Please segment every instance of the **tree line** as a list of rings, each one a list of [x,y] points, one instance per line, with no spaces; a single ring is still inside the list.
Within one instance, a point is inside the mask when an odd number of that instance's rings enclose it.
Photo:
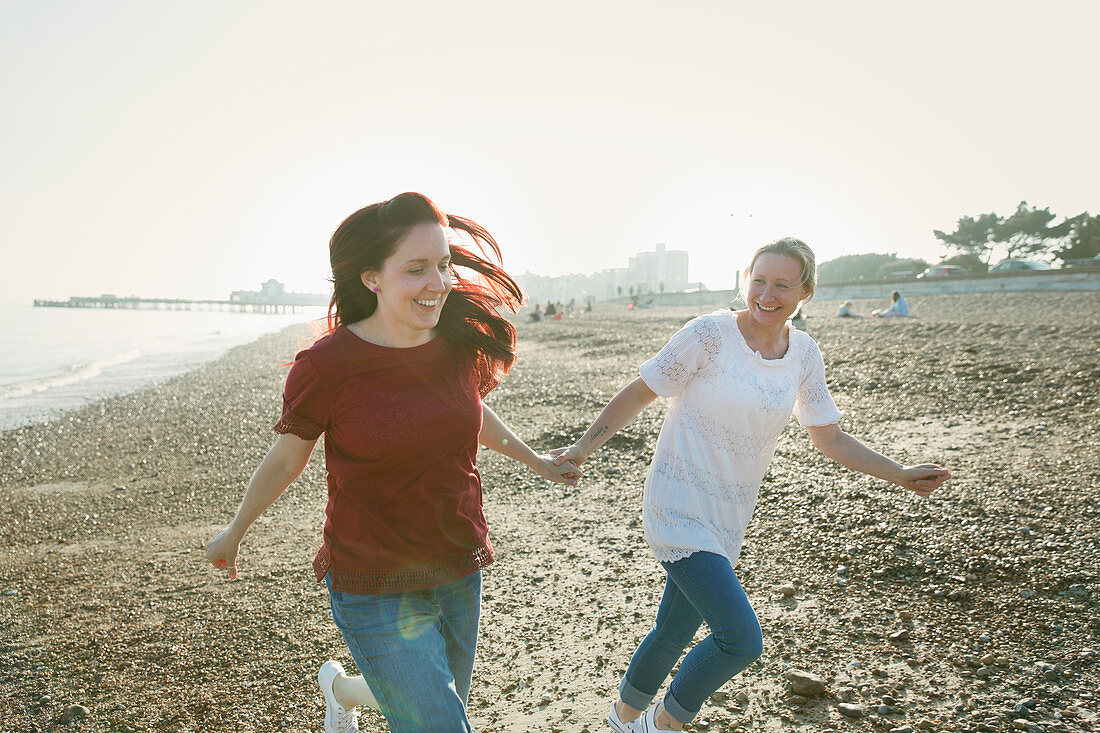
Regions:
[[[1011,215],[1003,217],[993,212],[959,218],[954,232],[933,231],[934,236],[951,252],[955,252],[957,257],[984,265],[981,270],[987,269],[993,252],[999,248],[1006,252],[1006,258],[1052,257],[1063,261],[1093,257],[1100,254],[1100,216],[1093,216],[1086,211],[1057,223],[1053,223],[1058,216],[1047,207],[1041,209],[1022,200]]]
[[[1058,216],[1050,211],[1049,207],[1041,209],[1021,200],[1013,214],[1003,217],[993,212],[959,218],[954,232],[932,231],[947,250],[947,255],[938,264],[951,264],[960,266],[973,274],[989,270],[994,251],[1004,252],[1006,258],[1051,258],[1066,261],[1100,256],[1100,216],[1083,212],[1054,224]],[[843,256],[819,265],[818,275],[820,282],[835,282],[912,276],[929,267],[929,262],[915,258],[901,258],[894,254],[873,253]]]

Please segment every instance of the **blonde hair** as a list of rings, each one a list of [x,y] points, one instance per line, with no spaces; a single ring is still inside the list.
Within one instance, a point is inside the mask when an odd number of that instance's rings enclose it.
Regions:
[[[808,293],[804,301],[812,299],[816,284],[816,261],[814,253],[804,241],[793,237],[782,237],[762,246],[754,253],[746,274],[746,279],[750,275],[758,259],[765,254],[777,254],[791,257],[800,263],[800,279],[802,287],[806,289]]]

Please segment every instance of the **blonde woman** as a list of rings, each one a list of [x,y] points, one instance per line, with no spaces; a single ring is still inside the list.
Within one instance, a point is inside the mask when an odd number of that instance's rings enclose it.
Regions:
[[[643,520],[646,540],[668,574],[654,625],[634,653],[607,722],[619,733],[681,730],[699,711],[704,700],[763,653],[761,627],[734,570],[760,485],[780,435],[793,412],[820,452],[844,465],[927,496],[950,476],[947,470],[932,464],[905,467],[874,451],[838,428],[840,417],[826,384],[823,358],[811,336],[790,327],[787,320],[814,294],[816,259],[803,241],[784,237],[757,250],[749,267],[745,310],[715,312],[689,321],[654,357],[640,365],[640,375],[613,398],[582,438],[569,448],[554,450],[558,461],[580,464],[660,395],[671,399],[644,487]],[[686,655],[662,700],[649,705],[704,620],[712,632]]]

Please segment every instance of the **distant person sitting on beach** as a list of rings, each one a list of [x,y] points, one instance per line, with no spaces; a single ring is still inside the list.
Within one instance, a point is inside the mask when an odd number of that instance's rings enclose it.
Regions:
[[[515,360],[515,328],[497,311],[501,307],[516,308],[522,295],[517,283],[488,256],[499,258],[499,247],[487,231],[473,221],[444,214],[425,196],[406,192],[386,202],[367,206],[348,217],[333,234],[329,247],[334,285],[326,336],[298,354],[287,377],[282,415],[274,428],[279,437],[251,479],[235,519],[207,544],[206,559],[235,578],[240,543],[249,527],[304,469],[318,438],[324,433],[328,496],[322,546],[313,562],[316,578],[328,584],[332,615],[362,676],[347,676],[340,662],[326,661],[317,675],[326,706],[324,730],[328,733],[357,731],[357,706],[379,708],[393,731],[470,731],[467,710],[479,623],[482,569],[494,561],[481,502],[482,490],[475,463],[479,444],[522,462],[548,481],[575,485],[579,471],[532,452],[482,401]],[[448,243],[447,229],[468,234],[481,252]],[[463,277],[460,268],[476,273],[476,280]]]
[[[856,317],[853,308],[852,300],[846,300],[838,309],[836,315],[838,317]]]
[[[557,309],[553,301],[548,301],[544,313],[546,317],[552,317],[557,313]]]
[[[762,480],[792,411],[820,452],[847,467],[897,484],[924,497],[950,477],[947,470],[931,464],[904,467],[869,448],[839,428],[841,416],[828,390],[823,359],[815,340],[787,323],[800,304],[812,296],[815,285],[815,258],[809,247],[799,239],[783,238],[757,249],[747,272],[746,309],[717,311],[686,323],[654,357],[640,365],[640,375],[613,398],[584,435],[573,446],[552,451],[561,460],[581,464],[660,395],[671,399],[643,490],[642,512],[645,538],[667,575],[655,623],[633,655],[607,720],[617,732],[680,730],[693,719],[712,693],[762,655],[762,635],[759,623],[734,570]],[[687,653],[662,700],[649,707],[703,621],[711,633]]]
[[[538,322],[542,320],[542,312],[540,303],[536,303],[534,309],[529,316],[529,322]]]
[[[887,309],[878,309],[871,312],[872,317],[880,317],[884,318],[895,317],[904,317],[909,315],[909,309],[906,300],[897,290],[892,293],[892,305]]]

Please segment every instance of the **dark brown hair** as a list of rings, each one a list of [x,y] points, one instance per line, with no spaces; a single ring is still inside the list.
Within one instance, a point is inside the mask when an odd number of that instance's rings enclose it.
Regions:
[[[489,232],[472,220],[444,213],[429,199],[420,193],[406,192],[387,201],[365,206],[343,221],[330,239],[330,259],[334,289],[328,312],[327,331],[365,319],[377,309],[377,296],[362,282],[361,275],[365,270],[378,270],[412,228],[418,224],[433,223],[468,235],[478,251],[450,243],[453,288],[442,308],[437,330],[446,339],[474,356],[481,385],[493,384],[498,370],[506,373],[515,361],[515,327],[498,312],[503,306],[514,312],[524,298],[520,287],[500,266],[489,259],[490,252],[499,264],[501,257],[499,246]],[[464,277],[458,268],[473,271],[473,278]]]

